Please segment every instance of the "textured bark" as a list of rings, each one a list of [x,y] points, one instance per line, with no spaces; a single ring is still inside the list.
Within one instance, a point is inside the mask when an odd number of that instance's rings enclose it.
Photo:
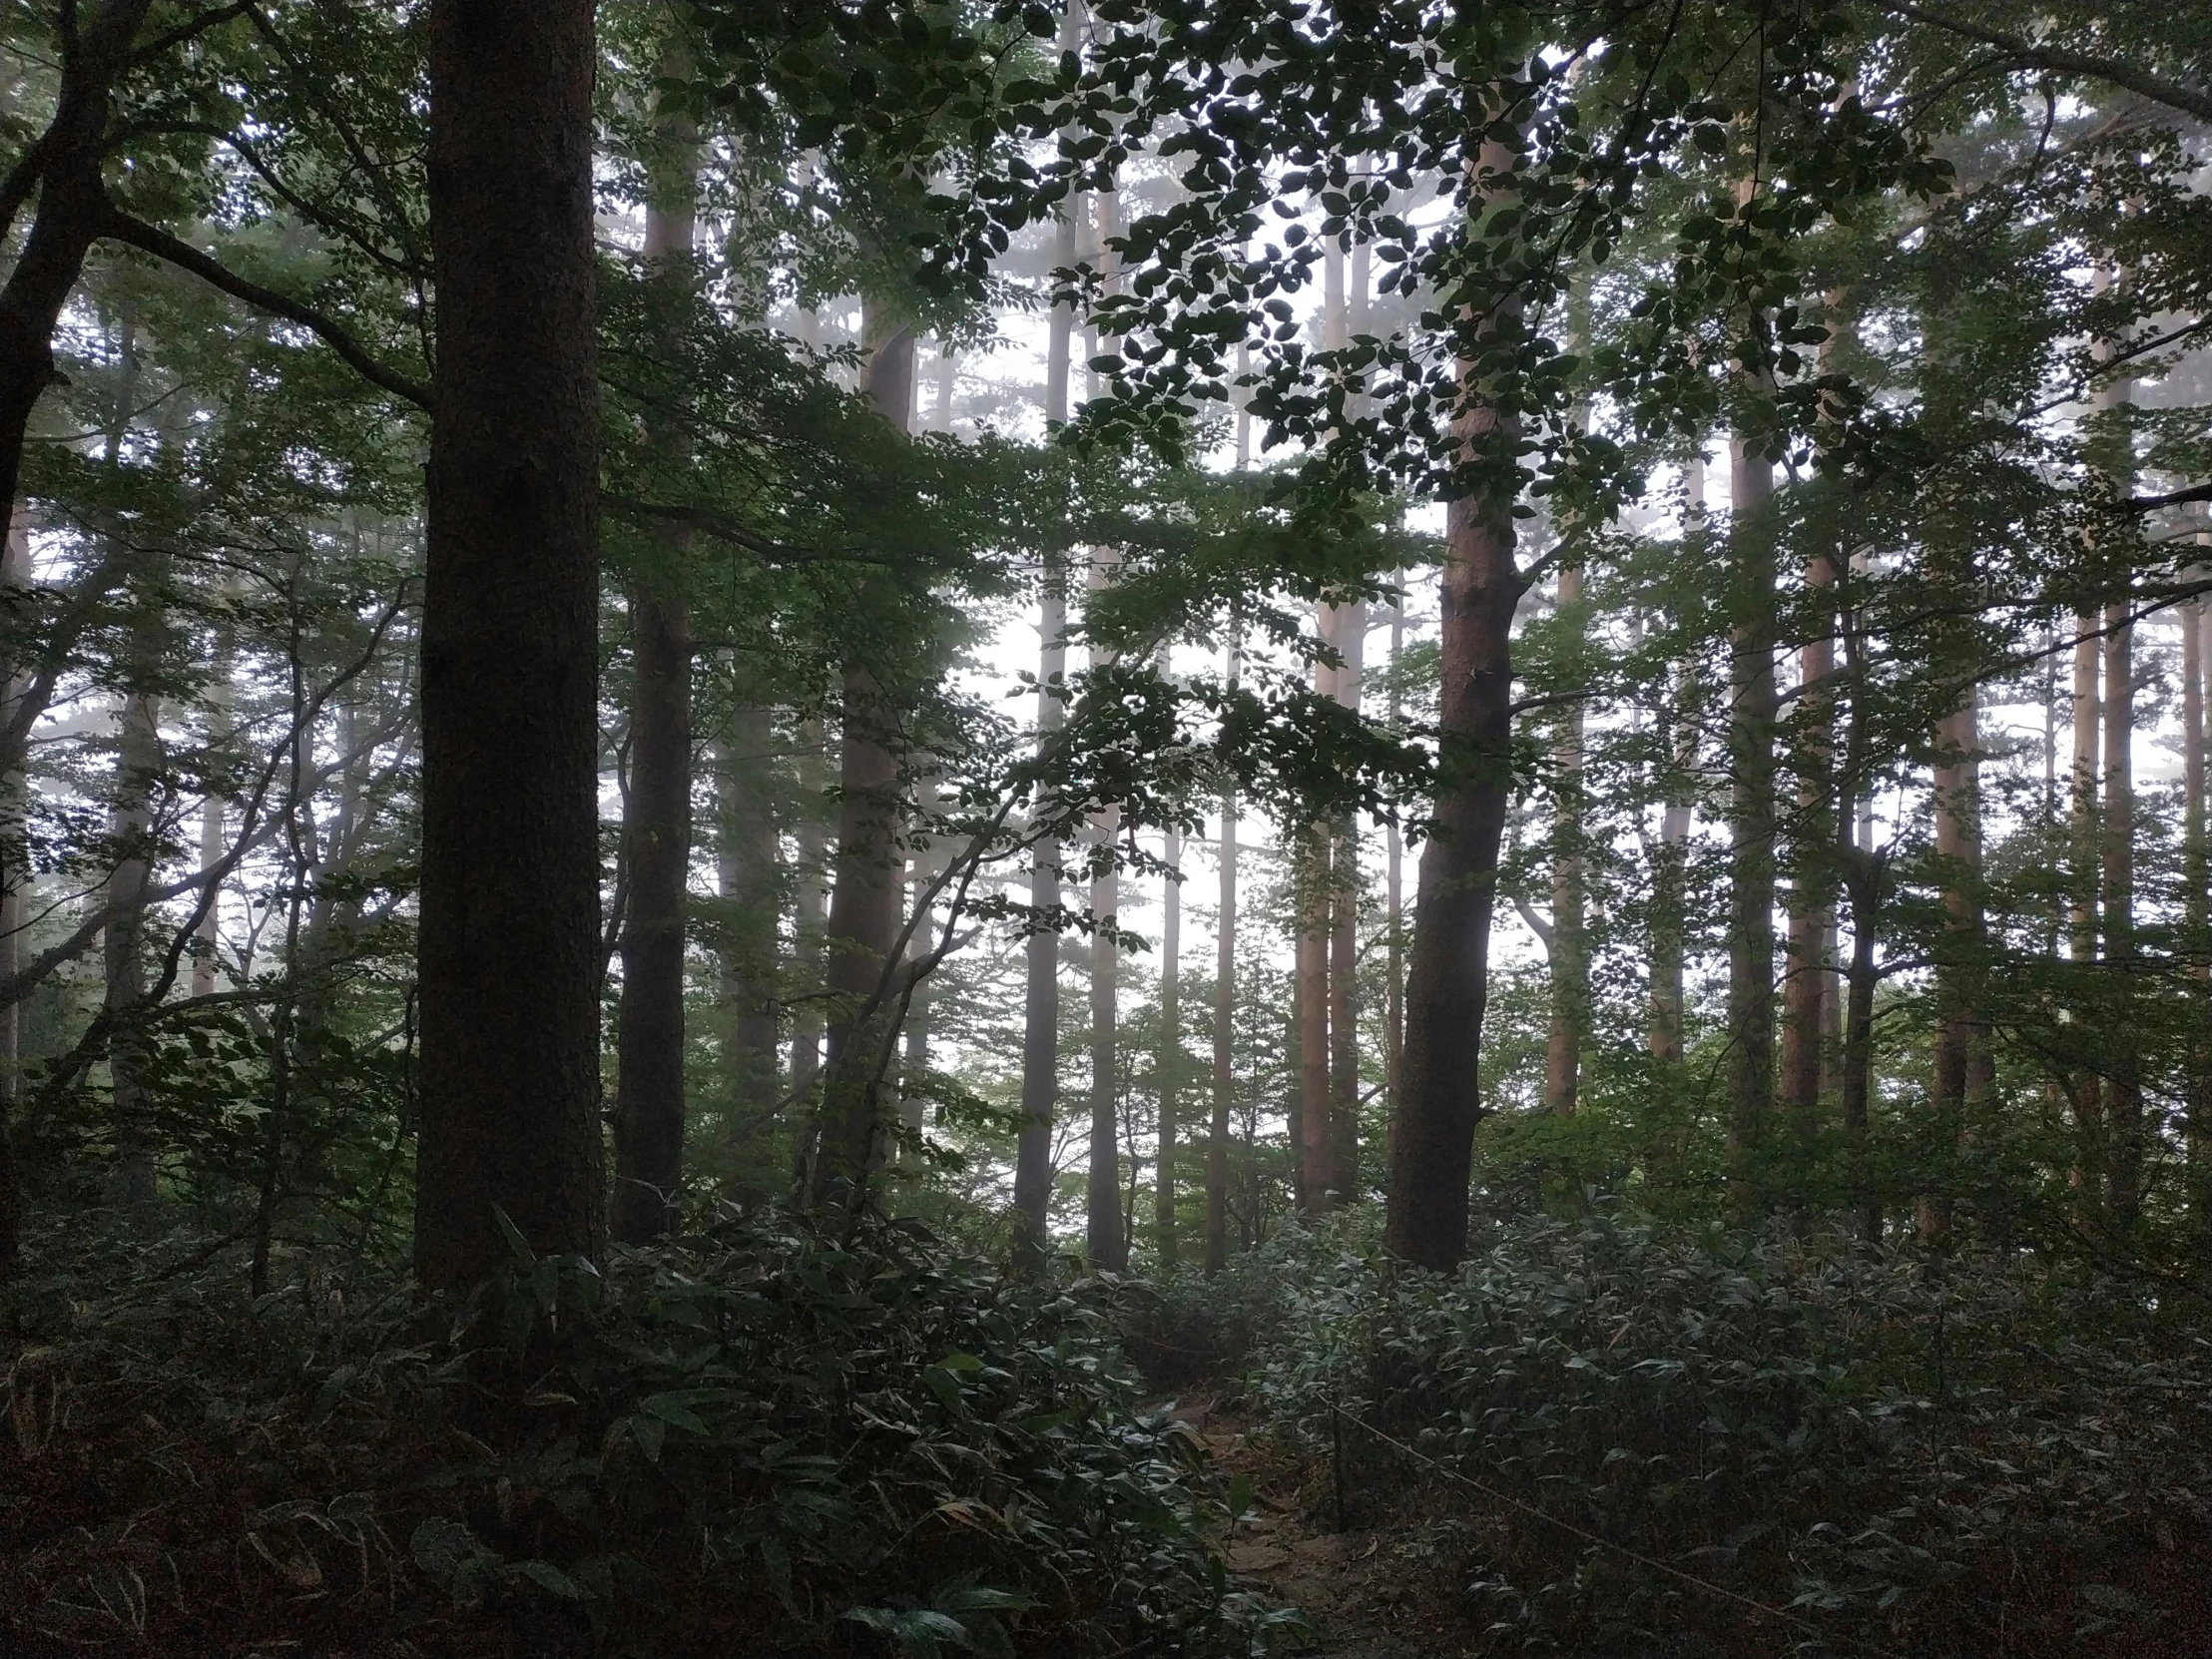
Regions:
[[[1300,824],[1293,832],[1295,927],[1295,1013],[1298,1037],[1299,1077],[1294,1145],[1299,1155],[1295,1197],[1301,1214],[1323,1214],[1330,1206],[1335,1161],[1329,1110],[1329,976],[1330,836],[1319,821]],[[1334,646],[1333,607],[1323,604],[1317,608],[1317,631],[1323,645]],[[1334,696],[1333,671],[1318,661],[1314,669],[1314,688],[1317,696]]]
[[[688,545],[686,531],[669,530],[657,559],[631,581],[632,678],[629,781],[622,829],[624,863],[629,881],[620,948],[624,970],[617,1017],[616,1175],[610,1218],[612,1235],[625,1243],[645,1243],[678,1225],[685,1128],[685,939],[692,827],[692,638],[689,605],[680,566]],[[656,281],[681,291],[690,282],[696,207],[696,147],[687,125],[670,133],[680,157],[673,169],[657,169],[646,217],[643,257]],[[683,452],[683,432],[654,434],[663,447]],[[663,65],[664,74],[681,74],[684,65],[677,60]]]
[[[25,854],[25,781],[19,769],[0,771],[0,982],[12,981],[19,968],[29,874]],[[20,1255],[20,1179],[11,1141],[11,1119],[21,1091],[20,1004],[16,997],[0,1003],[0,1283],[13,1275]],[[0,550],[0,609],[12,616],[30,582],[28,526],[18,506],[9,523]],[[4,687],[10,706],[23,695],[26,682],[17,663],[0,654],[0,687]]]
[[[826,799],[828,737],[819,718],[801,719],[796,737],[800,817],[796,829],[798,883],[794,901],[794,949],[799,993],[792,1020],[790,1074],[792,1091],[803,1098],[820,1072],[825,1021],[821,997],[824,981],[830,846],[830,805]],[[808,1140],[812,1130],[802,1132],[802,1140]]]
[[[778,907],[781,890],[781,848],[769,778],[773,734],[770,710],[758,706],[735,710],[714,756],[717,823],[717,886],[725,908],[718,992],[728,1034],[726,1068],[733,1112],[739,1123],[765,1120],[780,1101],[777,996]]]
[[[1181,831],[1172,828],[1166,832],[1164,854],[1170,871],[1163,895],[1161,991],[1161,1042],[1155,1065],[1158,1096],[1158,1149],[1155,1182],[1155,1226],[1157,1250],[1163,1270],[1177,1265],[1179,1247],[1177,1233],[1179,1130],[1178,1116],[1181,1061],[1180,952],[1181,890],[1178,879],[1184,846]]]
[[[1740,435],[1731,441],[1731,692],[1728,733],[1731,791],[1728,914],[1728,992],[1727,1129],[1733,1200],[1742,1209],[1757,1204],[1753,1170],[1774,1100],[1774,933],[1776,827],[1775,729],[1776,554],[1769,508],[1774,488],[1773,465]]]
[[[1551,931],[1549,958],[1551,1001],[1546,1049],[1545,1106],[1555,1116],[1572,1117],[1577,1107],[1580,1053],[1588,1021],[1589,990],[1585,930],[1586,904],[1582,782],[1585,714],[1581,700],[1573,700],[1561,709],[1554,741],[1557,805],[1552,838]],[[1561,565],[1555,599],[1563,621],[1579,637],[1584,574],[1580,561]]]
[[[1394,818],[1384,825],[1385,850],[1384,890],[1385,964],[1383,1055],[1388,1103],[1388,1122],[1394,1127],[1398,1105],[1402,1059],[1404,952],[1402,906],[1402,839]],[[1402,700],[1397,678],[1398,661],[1403,648],[1405,617],[1403,598],[1404,572],[1395,579],[1400,590],[1390,612],[1388,723],[1393,735],[1403,735]]]
[[[1436,832],[1422,848],[1407,987],[1401,1109],[1390,1157],[1384,1240],[1388,1250],[1422,1267],[1447,1271],[1465,1252],[1472,1136],[1480,1115],[1478,1068],[1498,856],[1510,788],[1511,690],[1510,626],[1523,587],[1514,559],[1510,500],[1471,495],[1450,501],[1439,586],[1441,665],[1439,720],[1449,770],[1435,801]],[[1454,424],[1463,453],[1514,436],[1467,386],[1470,408]],[[1485,166],[1503,167],[1495,146],[1485,146]]]
[[[1213,1042],[1212,1110],[1206,1171],[1205,1272],[1215,1275],[1226,1265],[1228,1230],[1228,1156],[1234,1081],[1235,954],[1237,919],[1237,814],[1235,794],[1231,790],[1222,796],[1219,852],[1219,900]],[[1234,692],[1240,668],[1238,644],[1232,637],[1227,656],[1227,686]]]
[[[1936,967],[1936,1024],[1933,1102],[1939,1123],[1953,1141],[1966,1132],[1968,1108],[1985,1098],[1990,1079],[1982,991],[1983,924],[1978,787],[1978,706],[1971,687],[1936,734],[1940,758],[1934,779],[1936,855],[1942,868],[1943,937]],[[1923,1244],[1936,1244],[1948,1236],[1952,1221],[1950,1201],[1940,1189],[1930,1188],[1916,1202],[1917,1227]]]
[[[1805,580],[1821,610],[1816,632],[1799,650],[1799,735],[1794,757],[1797,775],[1796,867],[1789,891],[1780,1094],[1802,1140],[1809,1140],[1821,1098],[1831,985],[1830,969],[1835,899],[1832,849],[1835,837],[1831,741],[1835,699],[1825,683],[1834,671],[1834,644],[1825,596],[1836,580],[1835,564],[1824,551],[1808,560]]]
[[[113,85],[124,71],[136,38],[150,8],[149,0],[108,0],[75,8],[75,38],[64,46],[55,116],[21,164],[32,169],[25,187],[38,190],[37,212],[0,295],[0,503],[15,509],[28,423],[38,399],[57,376],[52,348],[54,330],[108,210],[101,169],[106,155]]]
[[[598,443],[592,198],[594,14],[586,0],[434,0],[429,13],[429,204],[438,298],[435,404],[427,472],[428,560],[422,640],[423,816],[418,974],[421,1009],[415,1270],[426,1290],[461,1290],[507,1260],[495,1208],[540,1252],[596,1250],[604,1216],[599,1063],[600,910],[597,800]]]
[[[830,1009],[827,1034],[822,1128],[811,1187],[816,1202],[849,1206],[865,1200],[869,1177],[888,1149],[887,1095],[880,1059],[896,999],[877,996],[891,963],[901,921],[904,863],[899,847],[898,758],[892,749],[896,710],[870,666],[854,661],[844,669],[836,864],[828,924],[827,987]],[[898,433],[909,429],[914,379],[914,340],[910,329],[869,320],[872,345],[863,390]]]
[[[2134,801],[2132,781],[2133,685],[2132,625],[2128,620],[2128,603],[2119,600],[2105,612],[2103,786],[2100,885],[2105,959],[2113,969],[2115,995],[2127,993],[2136,947],[2134,932]],[[2104,1116],[2108,1148],[2106,1206],[2114,1227],[2132,1229],[2139,1215],[2146,1148],[2143,1096],[2135,1044],[2124,1037],[2112,1044],[2112,1064],[2105,1083]]]
[[[1040,926],[1026,939],[1026,980],[1021,1124],[1017,1145],[1014,1187],[1016,1260],[1031,1272],[1041,1270],[1046,1256],[1053,1130],[1059,1097],[1060,933]],[[1046,690],[1064,682],[1066,665],[1066,598],[1064,561],[1056,554],[1047,558],[1040,609],[1038,742],[1046,743],[1065,721],[1060,699]],[[1042,915],[1062,899],[1062,850],[1056,839],[1038,841],[1032,853],[1030,904]],[[1060,378],[1064,397],[1066,364],[1062,361]]]
[[[1694,683],[1689,665],[1683,665],[1674,694],[1659,842],[1654,850],[1652,871],[1649,1053],[1662,1066],[1679,1064],[1683,1055],[1683,1038],[1688,840],[1692,825],[1697,745],[1691,705]],[[1684,480],[1686,503],[1683,536],[1684,544],[1701,548],[1706,532],[1706,467],[1701,455],[1687,463]]]
[[[1358,912],[1361,893],[1356,821],[1348,812],[1334,823],[1331,832],[1329,986],[1331,1194],[1334,1204],[1358,1203],[1363,1195],[1359,1142],[1361,1082],[1358,1022],[1359,968]],[[1366,623],[1365,603],[1356,601],[1337,609],[1334,638],[1343,664],[1334,676],[1334,694],[1341,705],[1357,713],[1361,705]]]
[[[1100,928],[1091,939],[1089,996],[1091,1069],[1089,1159],[1086,1186],[1086,1258],[1092,1267],[1112,1271],[1126,1269],[1129,1243],[1124,1225],[1119,1165],[1118,984],[1119,950],[1111,929],[1118,916],[1118,876],[1109,862],[1091,878],[1090,909]],[[1093,827],[1094,843],[1109,853],[1120,825],[1119,809],[1109,808],[1096,816]],[[1104,586],[1117,555],[1101,549],[1094,554],[1086,581],[1094,591]],[[1113,657],[1094,644],[1089,650],[1092,668],[1106,667]]]
[[[2207,656],[2212,644],[2212,607],[2202,595],[2180,606],[2183,719],[2184,828],[2183,836],[2183,948],[2196,989],[2199,1017],[2185,1056],[2184,1133],[2193,1219],[2201,1232],[2212,1231],[2212,891],[2208,891],[2208,865],[2212,865],[2212,837],[2207,821],[2206,730]],[[2204,581],[2208,569],[2199,564],[2190,575]],[[2212,543],[2212,533],[2200,533],[2199,543]]]

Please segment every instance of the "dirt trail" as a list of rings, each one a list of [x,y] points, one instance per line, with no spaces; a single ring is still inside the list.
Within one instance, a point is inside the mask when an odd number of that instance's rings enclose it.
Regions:
[[[1336,1496],[1329,1460],[1298,1457],[1251,1433],[1248,1419],[1200,1397],[1178,1407],[1173,1414],[1198,1429],[1223,1475],[1250,1479],[1253,1500],[1231,1535],[1226,1562],[1235,1577],[1254,1590],[1302,1609],[1315,1633],[1297,1652],[1332,1659],[1442,1659],[1484,1652],[1479,1632],[1467,1624],[1459,1598],[1458,1550],[1443,1545],[1403,1500],[1413,1493],[1356,1493],[1347,1506],[1345,1530],[1336,1527]]]

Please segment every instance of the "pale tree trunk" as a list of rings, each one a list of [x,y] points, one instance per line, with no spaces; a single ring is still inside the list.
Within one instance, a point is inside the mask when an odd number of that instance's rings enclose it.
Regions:
[[[1219,852],[1219,904],[1213,1042],[1213,1097],[1206,1172],[1205,1270],[1211,1275],[1226,1266],[1228,1229],[1228,1157],[1234,1084],[1235,953],[1237,918],[1237,813],[1235,792],[1228,788],[1222,796]],[[1226,681],[1230,691],[1236,690],[1240,666],[1238,642],[1233,634],[1227,650]]]
[[[1164,881],[1160,1007],[1162,1033],[1156,1068],[1159,1107],[1155,1224],[1159,1257],[1163,1269],[1172,1270],[1178,1263],[1177,1217],[1179,1137],[1179,1088],[1182,1059],[1180,989],[1181,864],[1184,846],[1181,830],[1170,827],[1165,835],[1164,858],[1170,872]]]
[[[2068,822],[2069,880],[2068,956],[2083,975],[2097,960],[2099,768],[2102,732],[2100,643],[2096,618],[2077,614],[2072,659],[2070,776]],[[2074,1119],[2075,1159],[2070,1181],[2084,1219],[2093,1219],[2103,1206],[2106,1157],[2101,1086],[2095,1074],[2079,1071],[2066,1080],[2065,1090]]]
[[[950,434],[954,428],[954,405],[956,392],[957,362],[955,350],[949,339],[940,340],[937,364],[935,400],[932,408],[931,429],[939,433]]]
[[[1361,894],[1356,819],[1347,811],[1331,829],[1329,978],[1331,1189],[1333,1204],[1359,1203],[1363,1192],[1360,1167],[1360,1062],[1358,1036],[1359,906]],[[1357,713],[1361,704],[1367,616],[1364,602],[1356,601],[1337,608],[1334,631],[1342,666],[1334,676],[1333,692],[1341,705]]]
[[[1037,918],[1025,943],[1026,958],[1021,1125],[1018,1132],[1014,1186],[1014,1256],[1018,1268],[1041,1273],[1047,1257],[1052,1143],[1059,1102],[1060,932],[1041,923],[1063,900],[1063,848],[1057,839],[1046,838],[1033,846],[1029,901]],[[1056,547],[1045,552],[1040,587],[1038,741],[1041,750],[1064,724],[1064,708],[1055,691],[1063,689],[1066,670],[1067,577],[1065,557]],[[1065,424],[1069,410],[1071,362],[1076,320],[1072,305],[1054,304],[1049,319],[1045,418],[1048,430]],[[1055,266],[1070,268],[1078,257],[1077,221],[1088,211],[1080,193],[1071,200],[1055,226]],[[1061,23],[1060,50],[1067,54],[1078,50],[1081,5],[1071,4]],[[1040,797],[1035,810],[1049,813],[1052,804]]]
[[[843,674],[836,869],[829,915],[827,981],[831,1011],[827,1033],[824,1099],[812,1189],[816,1202],[853,1207],[863,1201],[868,1181],[886,1151],[884,1079],[877,1061],[896,1002],[885,996],[873,1012],[867,1010],[889,970],[901,920],[904,861],[898,850],[900,764],[892,749],[896,713],[873,668],[856,659],[847,663]],[[866,326],[871,345],[863,392],[896,433],[909,432],[914,382],[914,336],[908,327],[871,318]]]
[[[1835,836],[1832,730],[1835,714],[1834,697],[1826,683],[1834,670],[1834,638],[1829,626],[1826,593],[1834,586],[1837,569],[1825,550],[1808,559],[1805,581],[1823,608],[1817,632],[1801,647],[1798,719],[1802,734],[1796,747],[1798,867],[1790,885],[1781,1067],[1782,1097],[1801,1142],[1811,1141],[1820,1102],[1829,1019],[1835,900],[1832,852]]]
[[[2103,804],[2100,881],[2105,951],[2116,995],[2126,995],[2136,949],[2134,935],[2134,801],[2132,781],[2133,675],[2132,626],[2127,600],[2111,604],[2105,615]],[[2112,1044],[2112,1067],[2106,1082],[2104,1118],[2109,1147],[2106,1204],[2114,1226],[2131,1230],[2139,1214],[2145,1153],[2142,1089],[2134,1044],[2124,1037]]]
[[[109,877],[105,897],[119,912],[105,932],[105,1014],[117,1023],[109,1050],[115,1147],[109,1180],[109,1201],[137,1218],[149,1217],[157,1201],[157,1131],[145,1086],[145,1058],[135,1025],[147,991],[144,939],[146,914],[145,895],[153,875],[154,797],[162,769],[159,697],[149,692],[126,692],[118,709],[119,745],[109,830],[121,853]],[[144,596],[130,647],[137,672],[151,675],[160,650],[160,619]]]
[[[1385,920],[1385,969],[1383,1055],[1388,1096],[1388,1122],[1394,1126],[1400,1091],[1404,955],[1402,929],[1402,837],[1394,816],[1384,824],[1385,851],[1384,892]],[[1403,713],[1397,671],[1405,635],[1404,572],[1395,578],[1399,591],[1390,612],[1388,721],[1391,734],[1402,737]]]
[[[589,0],[433,0],[429,10],[429,210],[438,297],[435,405],[427,469],[428,554],[421,651],[423,817],[418,968],[421,1015],[414,1265],[424,1288],[460,1292],[510,1259],[499,1214],[538,1252],[592,1252],[604,1228],[600,1068],[601,909],[597,788],[598,424],[591,95],[598,54]]]
[[[655,565],[633,577],[628,598],[631,629],[630,781],[622,830],[629,892],[621,933],[623,976],[617,1016],[616,1178],[612,1193],[610,1232],[623,1243],[642,1244],[678,1226],[685,1127],[685,934],[692,828],[692,632],[681,563],[689,549],[686,531],[668,531]],[[688,123],[665,123],[675,156],[671,166],[656,169],[647,209],[643,256],[652,279],[680,296],[691,287],[697,190],[697,141]],[[680,454],[688,447],[682,431],[656,433],[659,444]],[[664,76],[681,77],[687,66],[676,59],[662,64]]]
[[[1089,904],[1096,926],[1091,940],[1089,990],[1091,1082],[1089,1156],[1086,1190],[1086,1255],[1091,1267],[1113,1271],[1126,1269],[1129,1243],[1123,1223],[1118,1143],[1118,943],[1112,931],[1118,917],[1118,876],[1112,861],[1120,825],[1120,808],[1109,806],[1093,816],[1092,838],[1098,862],[1091,878]],[[1087,586],[1093,594],[1105,588],[1119,556],[1111,549],[1095,549],[1088,567]],[[1094,643],[1088,649],[1093,672],[1112,664],[1114,655]]]
[[[717,889],[725,907],[718,992],[727,1036],[725,1062],[734,1129],[749,1121],[765,1121],[779,1101],[777,966],[780,841],[768,785],[773,726],[769,709],[752,706],[736,709],[715,748]]]
[[[800,815],[795,830],[798,883],[794,898],[794,954],[798,975],[797,998],[792,1019],[790,1078],[792,1091],[804,1102],[820,1071],[825,1020],[822,999],[827,924],[830,806],[826,796],[829,749],[828,735],[822,720],[809,716],[798,723],[796,737]]]
[[[1026,942],[1026,978],[1021,1124],[1018,1135],[1014,1187],[1016,1260],[1026,1271],[1041,1272],[1046,1258],[1053,1130],[1059,1097],[1060,932],[1043,921],[1062,901],[1062,849],[1056,838],[1039,839],[1032,852],[1030,902],[1036,918]],[[1049,744],[1064,723],[1064,709],[1055,691],[1064,684],[1066,667],[1066,581],[1064,560],[1056,553],[1047,556],[1040,600],[1038,728],[1039,747]],[[1059,393],[1065,401],[1067,328],[1059,331]],[[1052,803],[1040,798],[1036,810],[1049,813]]]
[[[211,766],[214,746],[229,739],[230,718],[235,700],[236,633],[227,619],[219,627],[214,664],[206,692]],[[210,894],[192,946],[191,992],[196,998],[215,994],[221,981],[220,946],[220,889]],[[211,789],[203,798],[199,837],[199,867],[203,873],[216,869],[228,851],[223,798]],[[226,599],[235,596],[236,584],[227,584]]]
[[[1727,1108],[1732,1200],[1740,1211],[1759,1203],[1756,1171],[1774,1094],[1774,925],[1776,844],[1775,744],[1776,547],[1770,507],[1774,491],[1773,464],[1741,433],[1731,440],[1731,690],[1728,743],[1731,783],[1728,918],[1728,1010]]]
[[[1384,1239],[1386,1249],[1418,1266],[1447,1271],[1461,1260],[1466,1246],[1472,1137],[1481,1112],[1478,1067],[1499,851],[1511,786],[1511,625],[1524,585],[1515,561],[1510,491],[1494,486],[1449,501],[1439,586],[1440,680],[1439,726],[1447,768],[1435,798],[1436,832],[1422,847],[1408,977],[1400,1118],[1391,1148]],[[1496,460],[1499,448],[1519,442],[1516,424],[1500,417],[1464,367],[1454,437],[1462,457]],[[1491,140],[1477,157],[1477,190],[1493,201],[1509,194],[1515,155]]]
[[[917,1165],[926,1121],[926,1101],[918,1091],[928,1067],[934,985],[929,976],[910,979],[907,990],[898,1083],[897,1113],[900,1132],[899,1153],[902,1161]],[[909,859],[909,912],[917,916],[902,973],[908,974],[935,946],[934,914],[922,912],[932,884],[945,866],[947,854],[939,831],[930,828],[931,844],[915,849]],[[919,814],[935,815],[941,802],[934,774],[925,770],[916,787]]]
[[[1551,988],[1544,1097],[1547,1110],[1559,1117],[1573,1117],[1577,1106],[1580,1054],[1588,1017],[1582,780],[1585,731],[1585,710],[1579,697],[1563,705],[1553,745],[1558,797],[1552,838],[1552,879],[1549,960]],[[1559,568],[1555,605],[1575,639],[1582,633],[1583,567],[1578,556]]]
[[[1679,1064],[1683,1056],[1687,854],[1692,821],[1697,747],[1692,704],[1694,681],[1691,666],[1683,664],[1673,698],[1660,832],[1652,869],[1649,1053],[1662,1067]],[[1706,468],[1701,454],[1685,466],[1684,544],[1699,545],[1706,532]]]
[[[1329,1208],[1334,1172],[1334,1144],[1330,1124],[1329,965],[1330,846],[1326,826],[1317,821],[1300,825],[1295,833],[1298,864],[1295,876],[1297,1007],[1300,1065],[1298,1144],[1300,1151],[1299,1203],[1303,1214],[1322,1214]],[[1317,612],[1320,637],[1323,645],[1334,647],[1334,607],[1323,604]],[[1314,669],[1316,694],[1334,696],[1334,671],[1318,660]]]

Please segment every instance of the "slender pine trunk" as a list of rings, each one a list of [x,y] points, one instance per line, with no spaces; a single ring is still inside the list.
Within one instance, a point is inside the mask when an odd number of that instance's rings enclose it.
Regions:
[[[1770,505],[1774,491],[1773,466],[1754,435],[1740,433],[1731,440],[1731,693],[1728,732],[1731,791],[1728,911],[1728,990],[1727,1133],[1732,1201],[1740,1212],[1759,1205],[1759,1161],[1773,1104],[1775,1039],[1774,970],[1777,830],[1775,745],[1776,543]]]
[[[1331,830],[1329,985],[1331,1190],[1335,1204],[1356,1204],[1364,1196],[1360,1154],[1359,943],[1359,905],[1362,894],[1356,818],[1349,811],[1340,816]],[[1357,714],[1361,706],[1367,612],[1362,600],[1338,607],[1335,623],[1336,644],[1342,665],[1334,676],[1333,692],[1341,706]]]
[[[1093,818],[1092,833],[1095,859],[1088,903],[1097,928],[1091,938],[1089,989],[1091,1079],[1089,1153],[1086,1189],[1086,1259],[1095,1268],[1119,1272],[1127,1267],[1129,1242],[1124,1224],[1121,1192],[1119,1130],[1118,982],[1119,946],[1113,929],[1118,920],[1118,876],[1113,859],[1121,820],[1118,807],[1107,807]],[[1096,549],[1088,568],[1087,585],[1094,594],[1106,586],[1118,556],[1112,549]],[[1094,643],[1088,649],[1093,672],[1112,664],[1113,654]]]
[[[1179,1133],[1179,1091],[1182,1060],[1180,986],[1181,867],[1184,845],[1181,830],[1170,827],[1165,835],[1164,858],[1169,872],[1164,881],[1160,1002],[1161,1040],[1155,1063],[1158,1098],[1158,1146],[1155,1179],[1155,1223],[1156,1245],[1162,1270],[1171,1270],[1178,1264],[1179,1244],[1177,1232]]]
[[[1226,1266],[1228,1233],[1229,1147],[1234,1080],[1235,955],[1237,920],[1237,809],[1234,791],[1226,789],[1222,798],[1219,851],[1219,909],[1214,1007],[1212,1105],[1206,1172],[1205,1271],[1211,1276]],[[1226,683],[1234,693],[1239,673],[1239,646],[1233,634],[1228,647]]]

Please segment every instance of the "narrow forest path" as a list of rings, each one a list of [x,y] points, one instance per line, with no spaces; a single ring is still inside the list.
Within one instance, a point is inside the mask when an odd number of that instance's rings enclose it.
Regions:
[[[1481,1631],[1467,1620],[1459,1591],[1467,1540],[1457,1527],[1440,1528],[1423,1515],[1414,1486],[1381,1487],[1356,1479],[1346,1497],[1344,1528],[1337,1526],[1337,1497],[1331,1460],[1292,1453],[1254,1430],[1254,1421],[1205,1395],[1179,1402],[1172,1414],[1198,1431],[1223,1477],[1250,1481],[1251,1503],[1233,1525],[1226,1562],[1237,1581],[1275,1601],[1298,1607],[1312,1624],[1311,1637],[1294,1651],[1326,1659],[1448,1659],[1487,1652]]]

